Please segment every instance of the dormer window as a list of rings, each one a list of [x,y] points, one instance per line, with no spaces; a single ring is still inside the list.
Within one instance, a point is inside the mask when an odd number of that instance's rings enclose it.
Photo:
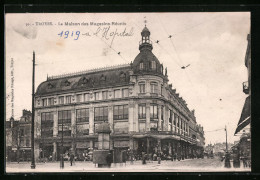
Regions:
[[[152,70],[156,70],[156,62],[154,61],[152,61]]]
[[[142,61],[139,66],[140,66],[140,70],[143,70],[144,69],[144,65]]]
[[[54,88],[52,87],[54,86],[50,83],[48,83],[48,89]]]
[[[105,83],[106,79],[106,77],[102,74],[100,78],[100,82],[101,84]]]
[[[67,79],[65,82],[65,86],[70,86],[70,83]]]
[[[126,80],[126,74],[122,72],[121,71],[120,78],[120,82],[125,82]]]
[[[82,84],[84,84],[88,83],[88,80],[85,76],[82,81]]]

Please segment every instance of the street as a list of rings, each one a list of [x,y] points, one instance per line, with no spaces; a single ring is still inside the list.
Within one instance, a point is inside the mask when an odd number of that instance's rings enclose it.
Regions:
[[[27,172],[25,173],[36,172],[224,172],[231,171],[249,172],[252,170],[249,168],[244,168],[241,161],[241,168],[234,168],[232,167],[228,169],[224,167],[224,162],[222,162],[217,158],[213,159],[187,159],[180,161],[161,161],[160,165],[157,161],[151,161],[144,165],[143,165],[141,161],[134,161],[132,165],[128,160],[126,164],[112,164],[111,168],[100,168],[96,167],[92,162],[88,162],[76,161],[71,167],[69,162],[67,160],[64,164],[64,169],[60,169],[60,163],[58,162],[36,163],[36,169],[30,169],[30,162],[20,162],[19,164],[16,162],[6,162],[6,173],[17,173],[21,172],[22,173]]]

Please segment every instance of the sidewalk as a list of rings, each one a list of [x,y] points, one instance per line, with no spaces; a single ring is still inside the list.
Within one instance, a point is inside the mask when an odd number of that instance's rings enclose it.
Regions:
[[[244,169],[241,165],[241,168],[229,168],[231,169],[224,168],[224,164],[216,160],[187,159],[180,161],[163,161],[159,165],[157,161],[148,162],[144,166],[141,161],[134,161],[132,165],[129,161],[125,164],[124,163],[120,164],[112,164],[111,168],[99,168],[94,166],[96,165],[89,161],[85,162],[80,161],[76,162],[71,167],[69,162],[67,161],[64,162],[64,169],[60,169],[60,162],[36,163],[36,169],[31,169],[30,167],[31,163],[27,162],[21,163],[7,163],[6,168],[6,173],[21,173],[28,172],[26,173],[49,172],[86,172],[84,173],[91,172],[250,172],[249,168]]]

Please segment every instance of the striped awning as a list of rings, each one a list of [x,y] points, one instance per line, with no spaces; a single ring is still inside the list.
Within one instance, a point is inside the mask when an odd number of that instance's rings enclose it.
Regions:
[[[235,133],[236,135],[239,132],[245,127],[249,124],[250,124],[251,120],[251,96],[248,96],[245,101],[243,109],[238,123]]]

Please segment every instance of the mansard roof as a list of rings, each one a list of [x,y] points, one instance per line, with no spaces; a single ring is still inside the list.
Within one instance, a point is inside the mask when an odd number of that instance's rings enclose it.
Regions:
[[[104,68],[97,69],[71,74],[62,75],[50,77],[39,85],[36,92],[36,95],[44,95],[70,91],[79,91],[112,87],[129,84],[130,79],[129,72],[131,68],[129,64],[125,65],[122,65]]]

